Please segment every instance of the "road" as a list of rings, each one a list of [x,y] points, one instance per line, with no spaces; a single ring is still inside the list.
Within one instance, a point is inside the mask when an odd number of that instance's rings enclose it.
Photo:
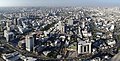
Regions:
[[[10,49],[11,50],[16,51],[23,55],[23,56],[34,57],[35,57],[42,60],[63,60],[65,59],[58,59],[52,58],[41,56],[31,52],[24,50],[18,49],[20,48],[15,47],[10,43],[7,42],[4,38],[0,38],[0,42]],[[66,60],[67,60],[71,59],[69,58],[67,59]],[[76,58],[72,58],[75,59],[76,59]],[[78,59],[79,58],[77,58],[77,59]]]
[[[86,57],[81,57],[69,58],[58,59],[46,57],[37,55],[37,54],[23,50],[20,49],[13,46],[9,43],[8,43],[4,40],[0,40],[5,46],[12,50],[17,51],[24,56],[28,56],[35,57],[41,60],[54,60],[52,61],[61,60],[74,60],[84,58]]]
[[[3,44],[11,50],[16,51],[17,51],[21,54],[25,56],[26,56],[39,57],[35,54],[24,50],[18,49],[20,48],[15,47],[9,43],[7,42],[5,41],[7,40],[1,39],[0,40],[2,44]]]
[[[120,52],[114,56],[110,61],[120,61]]]

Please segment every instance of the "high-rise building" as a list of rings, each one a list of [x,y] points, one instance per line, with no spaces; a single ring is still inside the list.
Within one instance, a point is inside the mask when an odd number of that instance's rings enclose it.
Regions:
[[[65,27],[60,20],[58,23],[58,27],[57,27],[60,31],[61,33],[65,33]]]
[[[34,46],[34,40],[33,36],[26,36],[26,50],[31,51],[33,50]]]
[[[4,37],[5,37],[7,42],[14,40],[14,36],[15,36],[13,32],[9,32],[6,30],[4,30]]]
[[[13,20],[13,24],[16,25],[17,25],[17,18],[14,18]]]
[[[76,34],[78,34],[80,38],[82,38],[82,34],[81,27],[78,27],[78,33]]]
[[[7,31],[11,30],[10,29],[9,25],[10,27],[10,20],[7,20],[6,25]]]

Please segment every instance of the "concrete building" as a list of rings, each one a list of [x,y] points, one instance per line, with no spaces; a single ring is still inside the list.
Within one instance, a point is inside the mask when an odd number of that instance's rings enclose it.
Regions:
[[[6,30],[4,30],[4,37],[5,37],[7,42],[14,40],[14,36],[15,36],[13,32],[9,32]]]
[[[13,24],[16,25],[17,25],[17,18],[14,18],[13,20]]]
[[[117,43],[115,42],[117,41],[110,39],[108,40],[107,41],[108,45],[112,47],[115,47],[113,46]]]
[[[6,30],[9,31],[10,31],[10,20],[7,20],[6,25]]]
[[[78,36],[82,38],[81,29],[82,28],[78,27],[78,33],[76,34],[80,35]]]
[[[36,61],[38,59],[31,57],[25,57],[24,61]]]
[[[17,26],[20,33],[23,34],[23,30],[22,26],[18,26],[20,25]]]
[[[65,33],[65,27],[60,20],[58,23],[58,25],[57,29],[60,30],[61,33]]]
[[[15,53],[3,54],[2,53],[2,58],[6,61],[17,61],[19,58],[19,53],[17,52],[13,52]]]
[[[31,51],[33,50],[34,46],[34,40],[33,36],[26,36],[26,50]]]
[[[78,55],[81,54],[85,54],[93,52],[91,51],[92,49],[91,50],[91,45],[92,43],[84,41],[79,41],[78,44]]]
[[[73,20],[71,19],[69,20],[68,21],[68,25],[73,25]]]

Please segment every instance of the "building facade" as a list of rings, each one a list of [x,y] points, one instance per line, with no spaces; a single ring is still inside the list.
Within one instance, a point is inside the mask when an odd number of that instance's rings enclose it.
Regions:
[[[34,38],[31,36],[26,36],[26,50],[28,51],[32,51],[34,47]]]
[[[92,43],[84,41],[80,41],[79,43],[78,41],[78,56],[80,54],[84,54],[91,53],[92,52],[91,45]]]

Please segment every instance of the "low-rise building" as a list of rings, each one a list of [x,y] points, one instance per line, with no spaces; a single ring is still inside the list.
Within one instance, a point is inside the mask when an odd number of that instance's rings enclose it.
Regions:
[[[2,54],[2,58],[7,61],[17,61],[19,59],[19,55],[18,57],[19,53],[17,52],[13,52],[15,53],[6,54]]]
[[[80,54],[84,54],[91,53],[92,52],[91,45],[93,43],[84,41],[79,41],[78,44],[78,56]]]

